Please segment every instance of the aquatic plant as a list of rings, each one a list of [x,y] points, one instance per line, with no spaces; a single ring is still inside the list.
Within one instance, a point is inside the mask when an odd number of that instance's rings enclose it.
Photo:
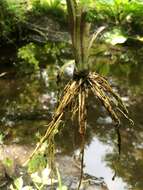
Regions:
[[[47,130],[45,134],[37,145],[34,151],[29,159],[31,159],[33,156],[39,149],[43,143],[47,140],[49,145],[48,147],[50,155],[49,155],[53,160],[54,149],[53,144],[54,146],[54,137],[58,132],[60,128],[60,124],[67,110],[70,110],[72,118],[78,118],[79,130],[81,137],[81,176],[79,184],[78,189],[80,188],[83,172],[84,153],[85,139],[87,124],[87,106],[88,97],[91,93],[98,98],[109,114],[114,122],[115,128],[117,132],[118,137],[118,141],[119,155],[120,153],[120,141],[121,141],[119,129],[120,123],[120,113],[128,120],[132,123],[132,120],[129,118],[127,110],[118,94],[116,94],[106,79],[95,72],[91,72],[89,66],[89,60],[90,50],[93,44],[99,33],[101,33],[104,29],[104,27],[100,28],[97,32],[90,35],[91,24],[87,22],[85,18],[86,18],[87,6],[85,6],[85,0],[84,3],[74,0],[67,0],[67,7],[69,16],[69,20],[72,42],[73,48],[73,52],[76,66],[74,71],[73,78],[66,85],[64,89],[63,93],[53,117],[52,121],[47,125]]]

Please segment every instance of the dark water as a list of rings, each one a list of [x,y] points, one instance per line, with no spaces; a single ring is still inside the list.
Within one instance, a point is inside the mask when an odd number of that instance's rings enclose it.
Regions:
[[[120,129],[121,133],[121,152],[120,161],[118,158],[117,135],[111,119],[106,112],[103,107],[99,104],[95,98],[91,96],[88,103],[88,127],[86,139],[85,162],[85,172],[87,172],[98,177],[103,177],[107,185],[110,190],[143,190],[143,105],[143,68],[142,63],[135,63],[134,60],[130,63],[112,64],[113,60],[109,61],[109,57],[104,57],[106,58],[98,60],[101,66],[97,65],[97,70],[104,75],[107,76],[112,86],[121,96],[124,102],[127,106],[131,117],[134,121],[135,125],[131,127],[126,120],[122,120],[122,124]],[[15,143],[22,144],[29,144],[34,145],[42,135],[46,129],[45,125],[50,121],[56,105],[58,94],[58,87],[56,84],[56,67],[52,65],[34,74],[24,75],[22,77],[13,71],[3,69],[1,72],[5,70],[7,74],[0,78],[0,132],[4,137],[4,143],[9,144]],[[72,156],[73,153],[79,152],[80,144],[78,130],[78,125],[74,124],[67,117],[67,121],[63,130],[61,136],[56,137],[57,146],[64,154]],[[115,172],[117,176],[113,182],[112,178]]]

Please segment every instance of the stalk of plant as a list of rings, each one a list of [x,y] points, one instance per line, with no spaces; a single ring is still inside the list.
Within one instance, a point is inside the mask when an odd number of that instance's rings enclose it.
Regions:
[[[120,136],[119,131],[120,119],[118,114],[119,112],[127,119],[132,123],[132,120],[128,116],[128,112],[121,99],[119,95],[115,93],[110,85],[106,79],[95,72],[90,72],[88,67],[89,63],[89,58],[90,50],[94,41],[99,33],[104,29],[103,27],[96,33],[90,36],[90,27],[91,27],[90,23],[86,22],[86,10],[85,5],[79,2],[77,4],[76,0],[66,0],[70,26],[71,35],[76,68],[74,74],[73,79],[68,82],[65,87],[59,104],[54,114],[52,121],[48,124],[46,133],[45,134],[37,145],[34,151],[28,160],[30,160],[33,156],[39,149],[43,143],[47,140],[50,148],[53,141],[55,135],[59,130],[60,124],[64,115],[66,110],[67,110],[68,106],[72,105],[72,118],[77,114],[78,115],[79,131],[82,139],[81,146],[81,175],[78,187],[80,189],[83,173],[84,151],[85,142],[85,138],[87,123],[87,112],[86,103],[89,93],[91,93],[99,99],[111,117],[115,124],[115,126],[118,132],[118,142],[119,154],[120,152]]]

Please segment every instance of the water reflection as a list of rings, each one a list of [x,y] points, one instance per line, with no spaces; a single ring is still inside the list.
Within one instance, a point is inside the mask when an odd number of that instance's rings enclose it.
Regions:
[[[143,142],[143,116],[142,118],[143,109],[142,105],[143,99],[143,74],[142,76],[143,68],[142,64],[125,63],[117,66],[113,64],[101,64],[100,69],[98,66],[97,70],[103,74],[110,76],[110,72],[112,73],[113,77],[108,78],[115,90],[119,92],[127,105],[130,112],[131,116],[135,123],[135,127],[131,127],[127,121],[123,121],[123,124],[121,128],[122,144],[122,153],[119,162],[118,158],[117,141],[117,136],[111,119],[107,114],[104,109],[96,99],[92,97],[89,98],[88,107],[88,127],[86,139],[86,147],[85,162],[86,166],[85,171],[98,177],[104,177],[105,180],[110,190],[124,190],[126,189],[143,190]],[[5,135],[5,143],[17,143],[22,144],[29,143],[33,144],[39,139],[46,129],[45,125],[51,120],[51,116],[54,110],[54,106],[57,100],[57,86],[53,76],[55,77],[56,68],[53,65],[48,67],[46,71],[44,70],[35,75],[31,75],[20,78],[16,78],[12,79],[8,77],[2,78],[0,80],[0,96],[1,100],[0,105],[1,110],[0,111],[1,125],[0,132]],[[67,122],[61,124],[66,127],[61,127],[61,131],[59,136],[56,136],[56,143],[58,148],[65,154],[71,155],[80,148],[80,137],[78,133],[78,125],[76,122],[72,123],[67,112],[66,117]],[[116,167],[117,177],[113,183],[112,179],[113,175]],[[106,61],[110,61],[107,58]]]
[[[86,162],[85,172],[86,172],[92,175],[99,177],[103,177],[105,182],[110,190],[125,190],[125,185],[127,184],[124,184],[121,178],[115,178],[114,182],[112,179],[112,178],[114,174],[113,170],[106,166],[106,162],[104,162],[105,157],[108,152],[112,152],[113,151],[111,146],[107,145],[106,145],[102,143],[96,138],[95,137],[92,141],[92,142],[89,147],[88,146],[85,152],[85,164]]]

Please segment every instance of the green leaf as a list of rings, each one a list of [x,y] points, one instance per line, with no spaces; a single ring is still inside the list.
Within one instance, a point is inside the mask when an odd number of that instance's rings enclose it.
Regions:
[[[38,174],[38,172],[34,172],[36,173],[32,173],[31,176],[33,182],[42,184],[42,179]]]
[[[34,156],[32,160],[31,159],[28,165],[28,171],[29,173],[33,173],[37,171],[37,170],[41,170],[41,169],[45,168],[47,163],[46,164],[46,159],[42,154],[38,154]]]
[[[10,190],[15,190],[15,189],[11,183],[10,188]]]
[[[4,136],[1,132],[0,135],[0,144],[3,144]]]
[[[33,173],[32,172],[31,177],[34,183],[38,183],[44,185],[51,185],[51,179],[49,175],[50,175],[50,169],[47,167],[42,170],[43,171]],[[52,183],[57,183],[57,180],[53,179],[52,178]]]
[[[14,164],[12,159],[8,158],[6,158],[3,162],[4,165],[8,167],[12,167],[13,165]]]
[[[49,177],[50,173],[50,169],[46,167],[46,168],[42,170],[42,180],[43,184],[45,184],[49,185],[49,179],[50,181],[50,185],[51,183],[51,178]]]
[[[67,186],[62,186],[60,189],[59,187],[55,190],[68,190]]]
[[[17,178],[14,182],[15,187],[16,185],[17,190],[21,190],[23,186],[23,181],[22,177]]]
[[[109,74],[110,70],[110,64],[108,63],[98,63],[98,65],[97,63],[95,67],[98,72],[99,74],[100,72],[100,74],[105,76]]]
[[[126,42],[127,38],[122,32],[120,29],[115,29],[117,28],[113,29],[112,31],[108,32],[107,31],[104,35],[105,42],[109,43],[113,45],[120,44],[122,44]]]
[[[68,190],[66,186],[64,185],[62,185],[62,181],[61,178],[58,168],[56,169],[57,171],[57,175],[58,179],[59,187],[58,186],[56,190]]]

